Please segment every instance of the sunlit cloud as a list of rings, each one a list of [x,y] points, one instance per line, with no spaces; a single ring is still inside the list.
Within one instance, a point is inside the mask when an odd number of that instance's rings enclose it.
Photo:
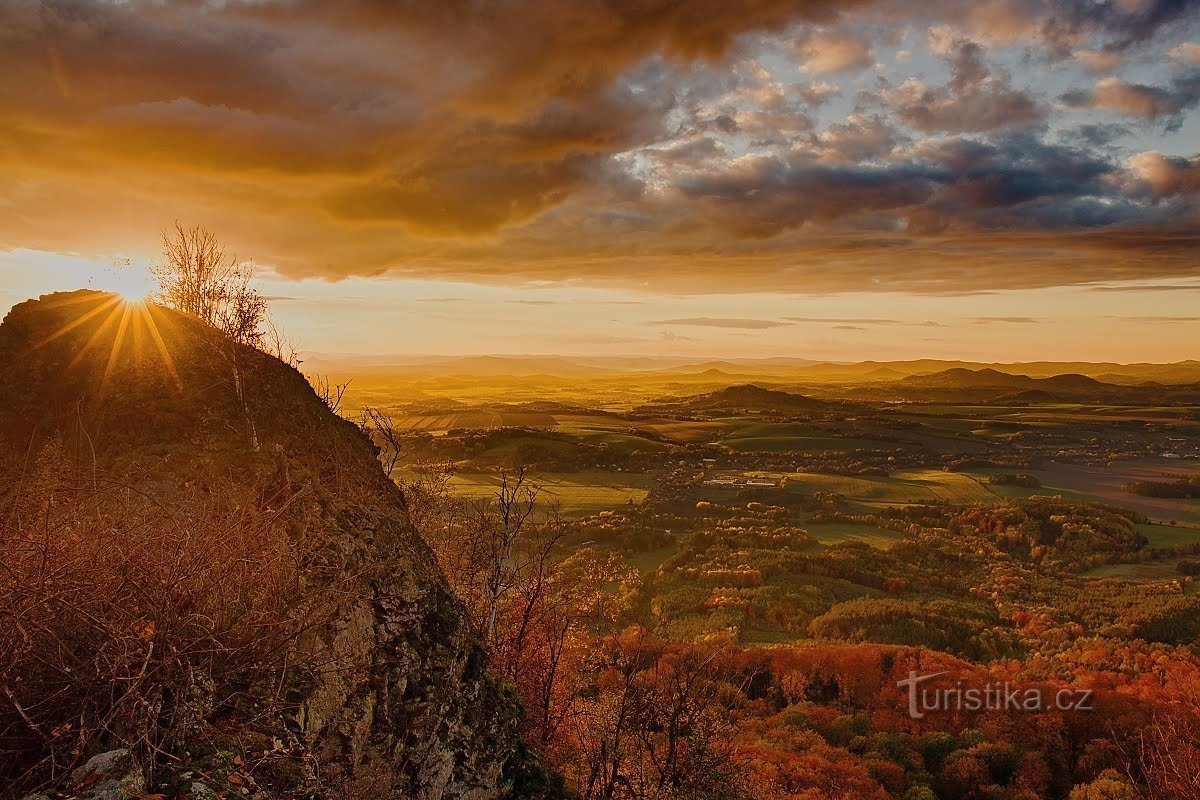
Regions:
[[[465,24],[453,4],[318,3],[306,0],[210,3],[74,1],[3,4],[0,17],[0,251],[11,266],[2,290],[11,302],[48,289],[100,284],[54,259],[104,263],[119,253],[144,266],[156,257],[158,231],[176,219],[213,228],[237,255],[259,263],[281,310],[333,340],[355,315],[413,348],[474,336],[480,347],[519,347],[521,325],[581,325],[580,340],[601,341],[611,323],[688,331],[677,346],[700,348],[741,331],[790,349],[815,346],[820,329],[946,327],[987,332],[970,318],[1022,316],[1020,309],[958,311],[943,300],[1085,286],[1074,297],[1120,296],[1158,303],[1172,291],[1134,286],[1187,286],[1200,272],[1200,157],[1196,145],[1198,6],[1165,0],[1130,3],[1007,0],[947,5],[906,0],[695,2],[512,2],[495,7],[486,25]],[[906,317],[886,308],[825,310],[736,302],[735,295],[830,297],[849,293],[930,298]],[[1067,308],[1031,312],[1048,326]],[[485,326],[508,324],[514,343]],[[318,325],[319,312],[343,315]]]

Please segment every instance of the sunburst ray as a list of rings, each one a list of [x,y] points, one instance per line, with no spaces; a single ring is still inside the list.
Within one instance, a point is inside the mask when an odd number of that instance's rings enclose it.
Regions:
[[[80,349],[69,364],[67,368],[74,368],[81,362],[86,355],[102,338],[110,326],[117,321],[124,310],[118,299],[117,303],[106,304],[104,308],[112,308],[111,312],[99,325],[85,344]],[[88,316],[95,316],[94,312]]]
[[[75,318],[62,326],[47,337],[39,341],[34,345],[35,349],[40,348],[84,324],[96,316],[121,302],[121,297],[113,295],[90,311]],[[69,305],[72,303],[65,303],[61,305]],[[89,297],[85,299],[95,299]]]
[[[182,391],[183,383],[176,368],[174,361],[168,349],[154,318],[155,314],[159,311],[158,307],[151,304],[143,304],[141,311],[141,317],[144,322],[153,342],[177,388]]]
[[[116,333],[113,338],[113,343],[107,364],[102,377],[101,388],[106,387],[109,379],[114,370],[123,345],[133,307],[131,303],[123,303],[121,307],[121,315]]]

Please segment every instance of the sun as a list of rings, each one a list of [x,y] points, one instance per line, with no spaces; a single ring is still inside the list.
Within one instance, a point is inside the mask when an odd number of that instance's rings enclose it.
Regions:
[[[117,263],[95,276],[92,281],[94,288],[101,291],[117,294],[128,304],[144,304],[158,288],[149,270],[126,263]]]
[[[81,342],[67,368],[74,368],[91,353],[108,345],[109,351],[99,389],[103,393],[122,358],[131,358],[135,364],[144,363],[145,356],[156,352],[177,389],[183,390],[183,384],[163,332],[172,326],[172,319],[162,307],[146,301],[148,282],[120,282],[121,290],[113,283],[104,283],[103,295],[95,292],[71,293],[54,303],[59,306],[72,307],[62,325],[34,344],[35,350],[75,331]],[[94,288],[100,289],[99,282],[93,281]]]

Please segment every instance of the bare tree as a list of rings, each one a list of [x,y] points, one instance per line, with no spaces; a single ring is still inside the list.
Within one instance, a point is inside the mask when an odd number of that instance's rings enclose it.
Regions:
[[[537,505],[540,486],[527,482],[525,468],[521,466],[513,477],[502,473],[500,487],[492,502],[479,505],[475,519],[478,535],[474,540],[480,557],[483,610],[481,617],[483,639],[489,646],[494,644],[497,618],[501,603],[519,584],[521,578],[544,548],[535,546],[526,558],[521,558],[519,547]]]
[[[249,447],[253,450],[259,449],[256,426],[250,411],[246,378],[244,346],[261,347],[267,311],[267,302],[252,284],[253,266],[230,255],[212,232],[200,226],[186,228],[176,220],[173,227],[162,234],[164,260],[150,269],[158,284],[158,299],[165,305],[195,316],[225,334],[220,353],[230,367],[231,384],[242,410]]]
[[[402,452],[400,432],[395,426],[391,416],[378,407],[365,406],[362,410],[359,421],[360,426],[380,449],[378,456],[386,473],[390,479]]]
[[[319,374],[306,376],[317,395],[334,414],[339,413],[345,394],[352,380],[347,380],[345,384],[332,383],[327,375]]]
[[[1156,714],[1148,725],[1137,731],[1133,743],[1122,747],[1130,766],[1136,766],[1136,770],[1130,770],[1130,778],[1135,780],[1140,776],[1148,791],[1148,797],[1157,800],[1200,800],[1200,735],[1197,731],[1195,714],[1184,711],[1173,714]]]
[[[260,346],[263,351],[277,358],[289,366],[298,369],[302,361],[299,356],[299,349],[296,341],[279,326],[269,313],[264,318],[264,330]]]
[[[252,264],[240,261],[230,255],[212,232],[200,226],[186,228],[176,220],[173,227],[162,233],[163,261],[151,267],[151,271],[158,284],[158,299],[165,305],[195,316],[223,332],[235,341],[244,344],[257,345],[263,335],[262,329],[266,316],[266,301],[253,286],[254,269]]]

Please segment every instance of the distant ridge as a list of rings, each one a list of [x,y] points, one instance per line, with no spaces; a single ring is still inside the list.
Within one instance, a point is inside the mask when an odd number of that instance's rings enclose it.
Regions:
[[[988,368],[974,370],[965,368],[953,368],[929,375],[910,376],[898,382],[910,386],[956,388],[975,387],[988,388],[1033,389],[1071,391],[1091,391],[1118,388],[1111,384],[1106,384],[1088,376],[1079,374],[1063,374],[1040,378],[1023,375],[1015,375]]]
[[[701,411],[780,413],[829,408],[830,403],[804,395],[762,387],[754,384],[738,384],[714,391],[662,402],[645,408],[668,406],[677,409]]]
[[[744,382],[772,381],[796,384],[875,384],[899,381],[912,377],[942,376],[953,370],[979,373],[999,381],[999,376],[1037,378],[1077,375],[1112,385],[1131,386],[1151,382],[1167,385],[1184,385],[1200,382],[1200,361],[1192,359],[1169,364],[1097,362],[1034,362],[978,363],[955,360],[921,359],[889,361],[867,360],[859,362],[817,361],[801,358],[690,358],[675,356],[638,357],[537,355],[528,354],[457,356],[368,355],[315,353],[305,355],[305,370],[350,375],[529,377],[538,376],[607,379],[626,375],[700,382],[710,379]]]

